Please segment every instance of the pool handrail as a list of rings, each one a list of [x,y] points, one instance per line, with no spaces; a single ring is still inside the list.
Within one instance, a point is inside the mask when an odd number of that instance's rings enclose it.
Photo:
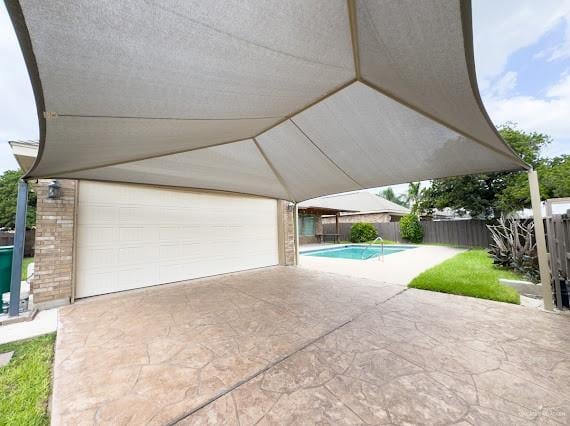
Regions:
[[[378,258],[383,261],[384,259],[384,241],[382,237],[379,236],[370,242],[368,244],[365,248],[362,253],[361,259],[364,259],[364,254],[367,249],[373,244],[377,241],[380,240],[381,242],[381,253]]]

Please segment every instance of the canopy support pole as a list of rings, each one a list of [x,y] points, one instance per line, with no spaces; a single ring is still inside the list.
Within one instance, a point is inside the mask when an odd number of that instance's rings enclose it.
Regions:
[[[19,316],[20,294],[22,268],[22,264],[24,252],[25,235],[26,227],[26,218],[28,191],[28,186],[27,182],[23,180],[19,180],[18,184],[17,201],[15,226],[14,245],[12,263],[10,293],[9,316]]]
[[[543,219],[541,209],[541,205],[538,179],[536,170],[528,170],[528,177],[533,215],[535,233],[540,274],[540,279],[542,286],[544,309],[549,311],[553,311],[553,304],[551,284],[550,271],[548,261],[548,253],[547,253]]]

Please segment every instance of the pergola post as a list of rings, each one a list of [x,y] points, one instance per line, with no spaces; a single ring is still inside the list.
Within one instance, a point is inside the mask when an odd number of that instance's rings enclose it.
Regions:
[[[298,205],[299,204],[295,203],[294,208],[294,219],[295,241],[295,265],[298,265],[299,253],[299,236],[298,215]]]
[[[21,179],[18,184],[16,215],[13,254],[11,276],[9,316],[19,316],[20,293],[22,266],[24,251],[26,224],[27,198],[28,196],[28,183]]]
[[[544,305],[544,310],[553,311],[553,305],[551,284],[550,271],[548,261],[548,253],[547,253],[543,219],[541,209],[541,205],[538,179],[536,170],[528,170],[528,177],[533,215],[539,265],[540,275],[540,279],[542,286]]]
[[[339,217],[340,213],[336,213],[335,216],[335,231],[336,235],[335,239],[337,243],[340,241],[340,230]]]

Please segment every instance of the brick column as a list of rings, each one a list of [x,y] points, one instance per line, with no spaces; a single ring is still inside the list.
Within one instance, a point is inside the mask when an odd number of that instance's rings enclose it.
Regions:
[[[72,296],[73,276],[73,259],[77,186],[77,180],[57,180],[61,186],[60,198],[56,199],[47,199],[48,185],[52,180],[40,180],[34,186],[37,196],[37,209],[35,247],[35,270],[31,285],[34,307],[44,309],[69,303]]]
[[[295,257],[295,234],[294,213],[293,209],[288,209],[289,201],[279,200],[278,203],[279,238],[279,244],[280,264],[287,266],[296,264]]]

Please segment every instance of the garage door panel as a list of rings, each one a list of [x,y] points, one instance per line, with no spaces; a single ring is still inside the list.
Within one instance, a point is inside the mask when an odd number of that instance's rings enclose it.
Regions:
[[[84,205],[80,205],[78,212],[78,222],[80,225],[85,224],[105,224],[116,223],[119,212],[117,208],[114,206],[106,204],[88,203]]]
[[[78,234],[77,244],[79,248],[95,246],[103,244],[106,245],[118,241],[118,228],[110,226],[99,226],[79,225],[77,230]]]
[[[245,196],[201,192],[193,192],[136,185],[128,185],[80,181],[78,216],[76,294],[78,298],[136,288],[278,264],[277,233],[277,204],[275,200]]]
[[[124,207],[119,207],[119,220],[120,224],[124,224],[131,225],[138,224],[142,225],[148,222],[149,219],[146,214],[145,210],[135,206],[128,206]]]

